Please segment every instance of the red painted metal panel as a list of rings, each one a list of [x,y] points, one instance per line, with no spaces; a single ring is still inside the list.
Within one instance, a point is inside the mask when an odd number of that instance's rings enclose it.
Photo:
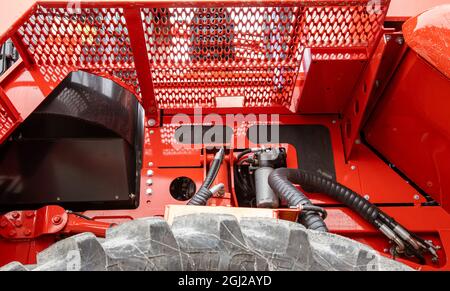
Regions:
[[[374,113],[365,131],[368,142],[424,190],[442,204],[444,208],[450,212],[450,167],[448,162],[450,158],[450,80],[432,67],[415,53],[410,51],[405,58],[380,103]]]

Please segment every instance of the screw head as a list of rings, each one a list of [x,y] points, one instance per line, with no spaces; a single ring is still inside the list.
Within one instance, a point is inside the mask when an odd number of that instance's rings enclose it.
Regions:
[[[369,200],[370,200],[370,196],[369,195],[365,195],[364,198],[364,199]]]
[[[146,190],[146,194],[148,195],[152,195],[153,193],[152,188],[151,190],[150,188]]]
[[[151,186],[153,184],[153,180],[151,179],[147,179],[146,181],[146,185]]]
[[[154,172],[153,170],[148,170],[147,173],[148,178],[149,177],[153,176]]]
[[[149,162],[148,165],[149,167],[153,167],[154,165],[154,163],[153,162]]]
[[[154,119],[149,119],[147,122],[148,126],[152,127],[156,125],[156,120]]]
[[[57,215],[53,217],[52,220],[53,224],[57,225],[61,223],[62,221],[62,220],[61,216]]]
[[[419,200],[420,198],[420,196],[416,194],[415,196],[414,194],[414,200]]]

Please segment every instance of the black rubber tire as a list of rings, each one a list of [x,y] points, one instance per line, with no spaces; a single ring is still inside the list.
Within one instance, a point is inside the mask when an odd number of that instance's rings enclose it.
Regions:
[[[171,227],[163,218],[148,218],[131,221],[109,229],[105,239],[100,239],[89,233],[80,234],[61,240],[37,255],[37,265],[24,265],[14,262],[4,266],[0,270],[87,270],[91,271],[120,270],[201,270],[205,271],[218,270],[371,270],[412,270],[405,265],[382,256],[371,248],[352,240],[333,234],[306,230],[301,224],[266,218],[244,218],[239,221],[232,215],[202,214],[192,214],[175,218]]]

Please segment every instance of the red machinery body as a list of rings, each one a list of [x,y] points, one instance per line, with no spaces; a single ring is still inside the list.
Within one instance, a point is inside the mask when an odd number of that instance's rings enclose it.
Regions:
[[[178,142],[172,137],[179,124],[174,118],[179,113],[185,113],[185,125],[227,125],[233,132],[228,148],[230,158],[236,148],[261,146],[244,137],[248,128],[259,124],[299,125],[320,125],[329,131],[337,181],[363,195],[414,233],[441,246],[439,264],[420,265],[407,259],[402,261],[420,270],[450,270],[450,182],[449,154],[450,140],[448,59],[439,57],[450,53],[443,43],[434,47],[440,51],[426,57],[422,54],[427,48],[415,46],[413,32],[406,23],[404,33],[398,28],[405,16],[388,10],[389,4],[402,1],[348,1],[340,0],[318,1],[84,1],[45,1],[20,1],[0,24],[0,44],[11,38],[21,57],[0,79],[0,142],[4,141],[34,110],[71,71],[82,70],[112,79],[134,93],[143,105],[146,115],[139,205],[136,209],[118,210],[89,210],[82,214],[94,220],[82,220],[57,208],[30,211],[40,219],[27,221],[27,212],[4,214],[0,242],[0,265],[16,260],[33,264],[36,254],[64,235],[89,230],[101,235],[110,224],[148,216],[164,216],[167,205],[184,205],[187,201],[179,201],[170,196],[169,187],[172,180],[188,172],[198,189],[204,179],[211,157],[205,149],[209,144],[201,144],[189,149],[176,150]],[[345,207],[321,194],[311,194],[313,204],[326,207],[329,215],[326,221],[330,231],[362,242],[389,256],[389,243],[376,229]],[[226,193],[223,197],[211,199],[208,205],[238,207],[233,178],[233,159],[227,158],[217,180],[226,181]],[[289,152],[288,167],[298,167],[296,148],[289,144],[280,144]],[[432,22],[421,35],[434,32],[433,44],[437,44],[440,35],[449,35],[448,26],[436,34]],[[256,115],[256,121],[234,118],[239,115]],[[277,217],[291,219],[296,216],[282,211]],[[430,205],[425,194],[430,195],[439,205]],[[55,227],[55,215],[64,220]],[[391,20],[396,25],[382,27]]]

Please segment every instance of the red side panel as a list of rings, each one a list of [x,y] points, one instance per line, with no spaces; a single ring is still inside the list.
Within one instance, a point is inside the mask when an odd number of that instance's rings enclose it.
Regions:
[[[365,130],[367,140],[373,146],[385,157],[434,198],[448,211],[450,210],[450,80],[411,50],[406,56],[398,71],[387,89],[385,95],[372,116]]]

